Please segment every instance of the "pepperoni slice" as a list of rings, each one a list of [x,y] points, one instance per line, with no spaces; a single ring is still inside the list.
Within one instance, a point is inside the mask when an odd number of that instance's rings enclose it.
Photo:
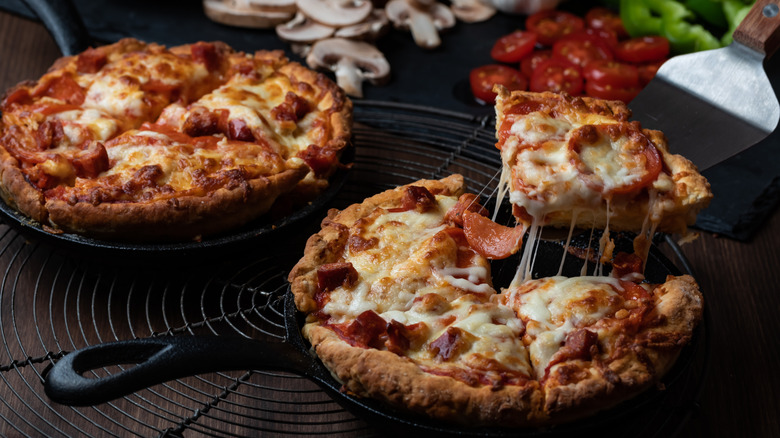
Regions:
[[[525,232],[525,227],[519,225],[513,228],[497,224],[488,218],[477,213],[466,211],[463,214],[463,229],[469,244],[473,249],[488,259],[504,259],[515,253],[519,250],[522,243],[522,238]]]

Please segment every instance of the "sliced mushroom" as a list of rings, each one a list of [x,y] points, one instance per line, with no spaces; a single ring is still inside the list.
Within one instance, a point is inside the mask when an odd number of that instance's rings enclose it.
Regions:
[[[496,8],[483,2],[482,0],[450,0],[451,4],[451,9],[454,15],[461,21],[469,23],[474,23],[484,21],[492,17],[497,12]]]
[[[381,84],[389,78],[390,66],[383,54],[374,46],[369,43],[341,38],[330,38],[318,42],[313,45],[306,59],[307,64],[314,69],[327,69],[334,72],[338,84],[349,96],[362,97],[362,82],[367,80],[375,84]]]
[[[252,28],[271,28],[277,25],[288,21],[294,17],[294,12],[274,11],[259,11],[255,10],[244,0],[204,0],[203,5],[204,11],[207,17],[216,22],[227,25],[234,26]]]
[[[527,0],[523,1],[511,0],[486,0],[488,3],[500,11],[511,14],[529,15],[543,10],[554,9],[560,2],[560,0]]]
[[[296,0],[297,8],[308,17],[320,23],[334,27],[342,27],[356,24],[366,19],[371,13],[373,6],[369,0]]]
[[[372,41],[376,40],[388,30],[389,26],[389,21],[384,9],[377,8],[373,10],[370,16],[360,23],[354,25],[341,28],[335,31],[334,36],[343,38],[356,39],[367,41]]]
[[[412,4],[407,0],[391,0],[386,7],[386,12],[389,18],[397,28],[411,30],[415,43],[422,48],[431,49],[438,47],[441,43],[438,31],[449,28],[454,26],[456,21],[452,11],[446,6],[440,3],[434,3],[430,8],[422,9]]]
[[[297,9],[295,0],[245,0],[248,5],[254,10],[267,12],[272,11],[295,13]]]
[[[290,43],[297,43],[310,44],[322,39],[332,36],[336,29],[332,27],[320,24],[310,19],[299,11],[292,20],[286,23],[278,25],[275,29],[278,36],[283,40]]]

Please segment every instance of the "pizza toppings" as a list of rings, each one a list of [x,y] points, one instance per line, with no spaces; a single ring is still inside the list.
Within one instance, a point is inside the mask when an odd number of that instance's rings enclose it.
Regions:
[[[522,238],[525,233],[526,229],[521,225],[510,227],[503,226],[496,223],[481,214],[465,211],[463,215],[463,229],[470,246],[483,256],[489,259],[504,259],[517,252],[522,244]]]

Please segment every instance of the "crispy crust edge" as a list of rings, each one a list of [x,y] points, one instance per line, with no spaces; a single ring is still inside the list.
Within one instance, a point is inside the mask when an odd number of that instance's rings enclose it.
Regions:
[[[80,202],[73,205],[58,199],[47,200],[45,205],[48,212],[48,221],[54,226],[65,231],[96,237],[112,237],[123,236],[130,240],[170,239],[175,240],[196,238],[225,231],[258,217],[269,211],[278,197],[291,189],[309,171],[305,166],[289,169],[274,175],[250,180],[244,185],[231,189],[222,188],[205,196],[185,196],[174,198],[168,202],[138,203],[106,203],[94,205],[86,202]]]

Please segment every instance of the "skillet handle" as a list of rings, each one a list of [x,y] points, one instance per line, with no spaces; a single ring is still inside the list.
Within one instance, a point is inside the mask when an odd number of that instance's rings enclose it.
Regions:
[[[74,55],[87,49],[92,43],[87,30],[76,8],[71,0],[22,0],[26,5],[36,14],[53,38],[64,56]]]
[[[199,374],[219,371],[256,369],[281,370],[304,374],[313,359],[285,342],[265,342],[244,338],[230,338],[215,336],[167,336],[163,337],[120,341],[93,345],[67,354],[57,362],[44,370],[44,390],[51,400],[61,404],[73,406],[87,406],[104,403],[154,385],[178,378]],[[135,364],[115,373],[101,377],[89,378],[82,376],[85,372],[102,367]]]

